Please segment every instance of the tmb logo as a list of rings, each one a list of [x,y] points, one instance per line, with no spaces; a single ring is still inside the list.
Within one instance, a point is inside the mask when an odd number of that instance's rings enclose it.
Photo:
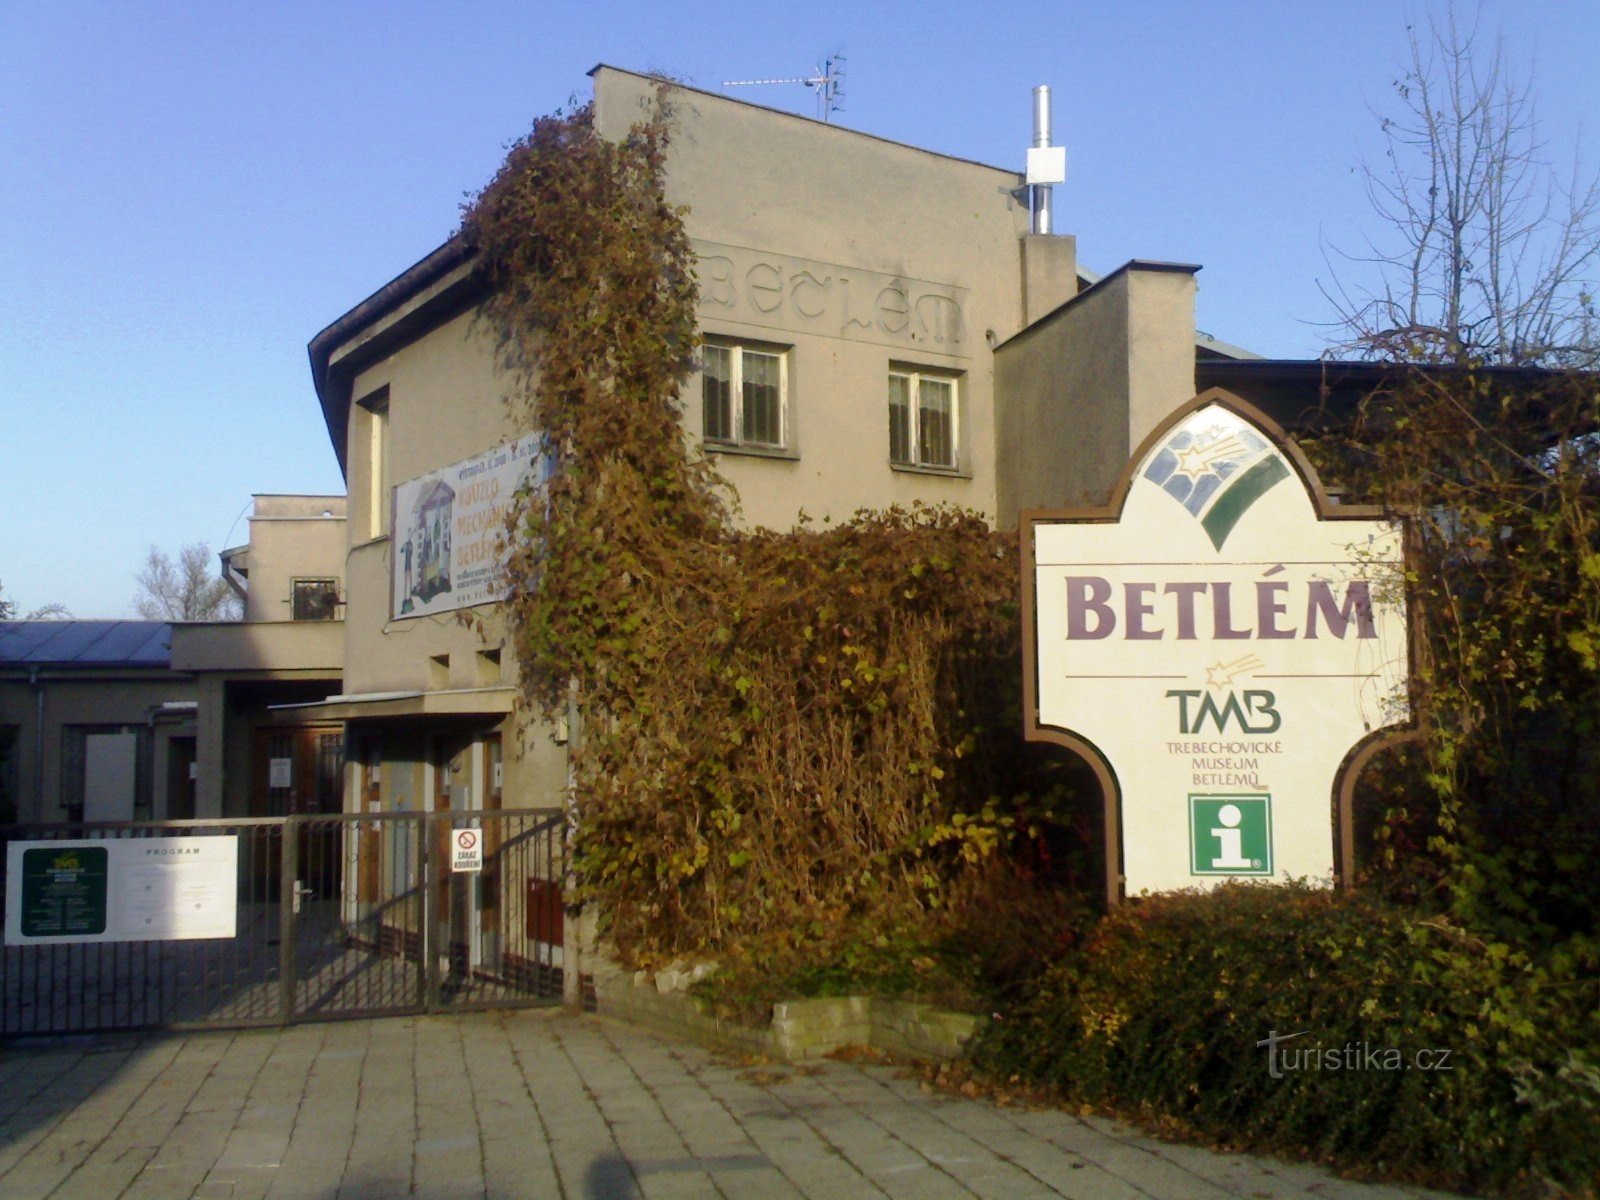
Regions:
[[[1273,692],[1266,690],[1244,690],[1241,697],[1230,691],[1220,706],[1214,696],[1208,692],[1185,690],[1168,690],[1165,697],[1178,699],[1179,731],[1185,734],[1201,734],[1209,717],[1218,733],[1226,732],[1230,720],[1236,720],[1242,733],[1267,734],[1278,731],[1282,723]],[[1198,698],[1199,704],[1191,705]]]

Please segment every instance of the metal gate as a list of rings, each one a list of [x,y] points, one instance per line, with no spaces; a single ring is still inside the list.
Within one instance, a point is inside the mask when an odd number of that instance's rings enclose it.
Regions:
[[[0,960],[0,1037],[102,1030],[282,1024],[294,1021],[559,1003],[563,985],[563,812],[548,809],[375,814],[309,814],[275,818],[114,823],[77,823],[0,827],[0,844],[78,840],[213,837],[237,839],[236,936],[190,940],[5,945]],[[452,870],[453,833],[470,828],[477,870]],[[18,891],[7,878],[0,899]]]

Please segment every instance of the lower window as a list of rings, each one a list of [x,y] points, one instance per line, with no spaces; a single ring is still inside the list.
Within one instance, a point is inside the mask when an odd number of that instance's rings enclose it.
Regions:
[[[727,343],[707,343],[702,349],[703,437],[709,442],[771,450],[786,449],[787,356],[781,351]]]
[[[149,802],[145,786],[148,731],[142,725],[69,725],[62,727],[62,803],[71,821],[128,821],[148,816]]]
[[[10,824],[19,820],[18,768],[20,727],[13,725],[0,725],[0,824]]]
[[[297,621],[334,620],[338,615],[338,580],[333,578],[297,578],[292,581],[291,608],[291,619]]]
[[[894,465],[950,470],[958,468],[958,381],[955,377],[913,370],[896,370],[889,372],[888,383],[890,459]]]

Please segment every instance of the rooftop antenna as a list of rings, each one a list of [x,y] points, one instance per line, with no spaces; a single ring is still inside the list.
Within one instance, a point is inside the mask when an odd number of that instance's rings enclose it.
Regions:
[[[1052,107],[1049,85],[1041,85],[1033,89],[1033,143],[1027,152],[1025,180],[1031,194],[1031,232],[1038,235],[1052,234],[1052,185],[1064,183],[1066,176],[1066,148],[1052,145]]]
[[[803,77],[770,78],[724,81],[722,87],[783,84],[801,84],[817,90],[818,117],[825,123],[830,123],[832,114],[843,111],[843,89],[845,54],[841,51],[837,51],[819,61],[815,75]]]

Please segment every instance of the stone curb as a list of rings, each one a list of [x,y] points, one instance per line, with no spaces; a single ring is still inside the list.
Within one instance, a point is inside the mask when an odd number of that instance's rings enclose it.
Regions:
[[[862,1046],[892,1054],[936,1060],[959,1059],[985,1019],[974,1015],[948,1011],[928,1004],[860,996],[799,999],[774,1004],[769,1026],[761,1028],[717,1017],[701,998],[671,987],[665,989],[642,973],[630,974],[609,965],[594,974],[594,989],[600,1014],[708,1046],[742,1051],[792,1063],[818,1059],[849,1045]]]

